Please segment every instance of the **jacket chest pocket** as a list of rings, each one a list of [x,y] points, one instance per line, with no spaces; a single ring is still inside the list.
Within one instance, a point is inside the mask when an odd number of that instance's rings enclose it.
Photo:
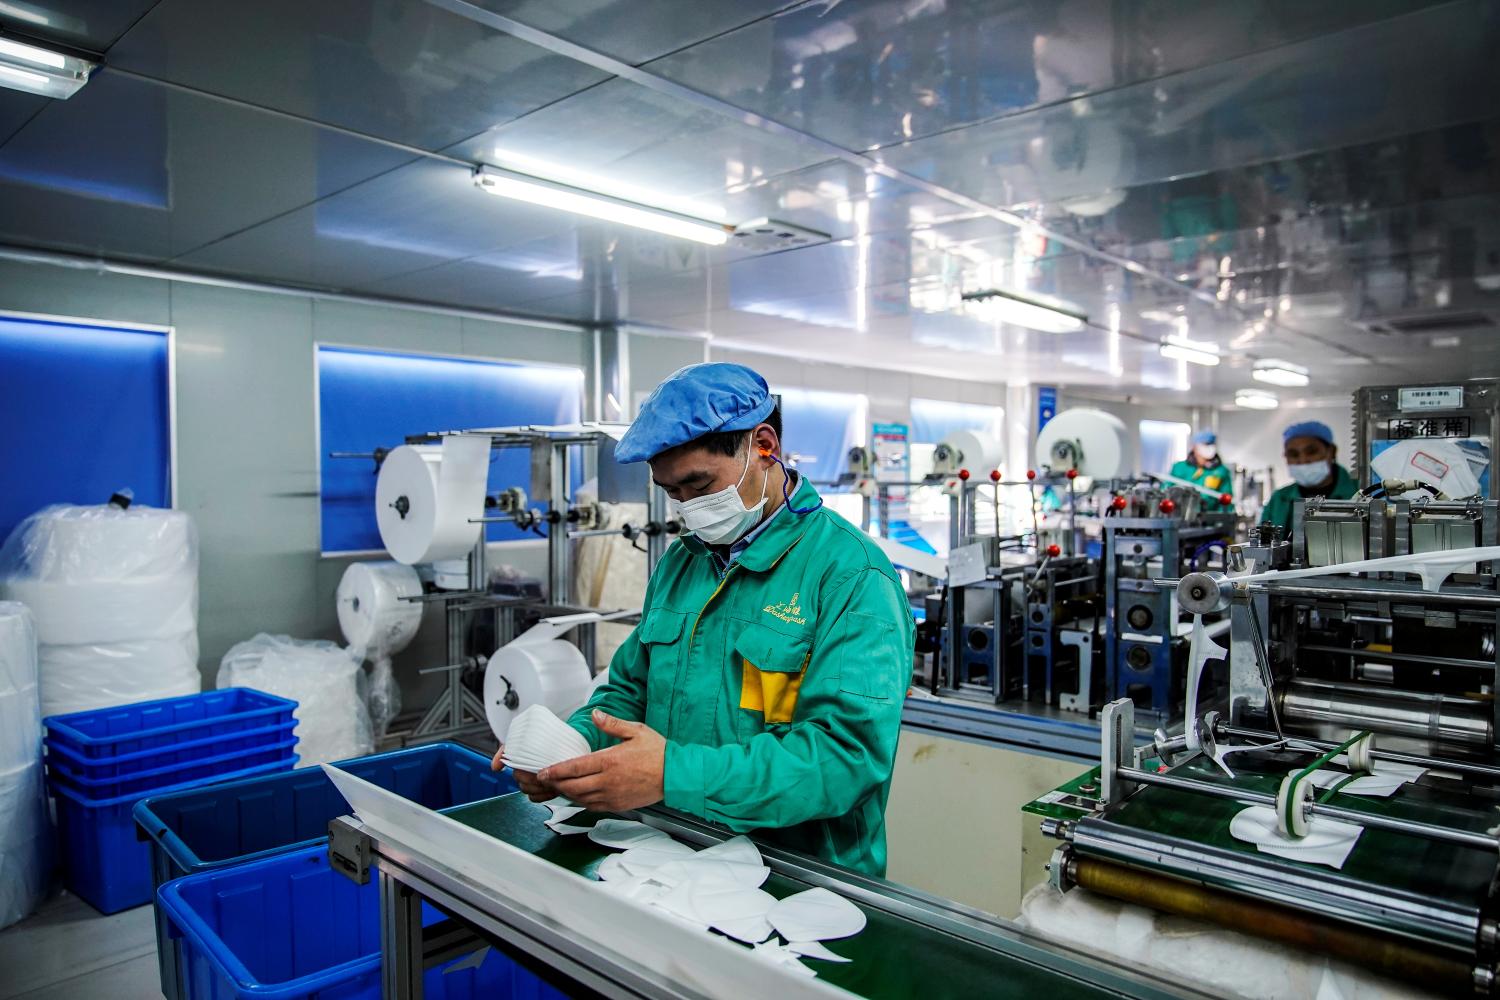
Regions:
[[[677,673],[686,645],[683,641],[688,614],[658,607],[651,611],[638,627],[638,638],[644,648],[647,665],[647,697],[649,706],[664,709],[670,705],[677,681]]]
[[[787,724],[794,721],[797,703],[811,651],[811,638],[786,635],[763,625],[751,623],[746,625],[734,640],[733,649],[741,669],[741,689],[739,708],[761,714],[765,725]]]

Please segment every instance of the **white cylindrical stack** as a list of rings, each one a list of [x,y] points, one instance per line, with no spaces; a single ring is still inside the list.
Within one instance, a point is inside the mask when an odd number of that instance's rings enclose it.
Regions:
[[[47,892],[48,843],[41,757],[41,716],[38,687],[35,628],[32,615],[25,606],[14,602],[0,602],[0,928],[31,914]]]
[[[0,550],[0,597],[25,603],[34,615],[37,636],[41,711],[44,717],[146,700],[180,696],[199,692],[197,616],[197,549],[194,523],[185,512],[136,506],[128,509],[108,506],[51,506],[24,520]]]
[[[337,591],[338,620],[351,655],[358,660],[369,659],[372,664],[369,692],[369,711],[376,741],[382,738],[389,723],[400,711],[401,695],[392,670],[391,657],[405,648],[416,635],[422,619],[422,604],[404,599],[422,595],[422,582],[415,569],[394,561],[354,563],[345,571]]]

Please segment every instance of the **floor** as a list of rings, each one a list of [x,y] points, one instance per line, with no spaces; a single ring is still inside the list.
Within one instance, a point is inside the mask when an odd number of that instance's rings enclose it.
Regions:
[[[161,1000],[153,909],[149,904],[106,917],[67,892],[57,892],[32,916],[0,932],[0,1000]]]

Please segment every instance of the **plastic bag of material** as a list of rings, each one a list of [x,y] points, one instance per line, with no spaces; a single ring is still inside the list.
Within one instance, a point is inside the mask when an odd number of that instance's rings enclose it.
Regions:
[[[35,630],[31,614],[25,606],[14,602],[0,602],[0,928],[26,917],[39,904],[47,889],[48,845],[45,804],[42,782],[40,708]]]
[[[0,548],[0,579],[21,578],[58,583],[79,583],[170,576],[186,573],[197,576],[197,538],[193,520],[184,512],[136,505],[126,509],[112,505],[84,506],[55,505],[44,508],[21,522]]]
[[[197,694],[203,683],[198,666],[199,648],[197,631],[189,631],[176,636],[111,643],[39,646],[40,690],[43,717],[137,702]]]
[[[237,686],[249,687],[299,702],[296,709],[299,767],[370,754],[373,745],[371,723],[362,688],[363,672],[360,662],[337,644],[323,640],[301,640],[263,633],[232,647],[222,658],[216,682],[218,688]]]

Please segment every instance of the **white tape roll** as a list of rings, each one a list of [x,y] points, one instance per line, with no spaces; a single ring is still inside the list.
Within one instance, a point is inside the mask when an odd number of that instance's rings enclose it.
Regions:
[[[1295,838],[1302,838],[1307,836],[1309,829],[1309,817],[1306,810],[1306,804],[1310,801],[1314,786],[1308,781],[1295,782],[1296,773],[1285,776],[1278,790],[1276,808],[1278,831],[1285,836]],[[1293,797],[1291,802],[1287,801],[1289,795]]]
[[[553,639],[545,641],[514,642],[497,650],[485,669],[484,698],[487,718],[496,737],[503,743],[512,720],[523,710],[537,704],[545,706],[560,718],[565,719],[588,700],[591,692],[591,680],[583,654],[573,645],[563,640]]]
[[[1368,733],[1348,748],[1347,755],[1350,772],[1370,774],[1374,772],[1374,766],[1371,752],[1374,747],[1374,733]]]
[[[357,562],[347,568],[337,589],[337,611],[341,631],[349,645],[364,658],[388,657],[403,650],[416,635],[422,619],[422,604],[401,599],[422,594],[421,580],[414,568],[394,562]]]
[[[376,516],[383,544],[396,561],[409,565],[457,558],[468,553],[478,540],[480,527],[469,520],[482,516],[491,445],[487,437],[448,436],[441,446],[400,446],[384,459],[376,486]]]

